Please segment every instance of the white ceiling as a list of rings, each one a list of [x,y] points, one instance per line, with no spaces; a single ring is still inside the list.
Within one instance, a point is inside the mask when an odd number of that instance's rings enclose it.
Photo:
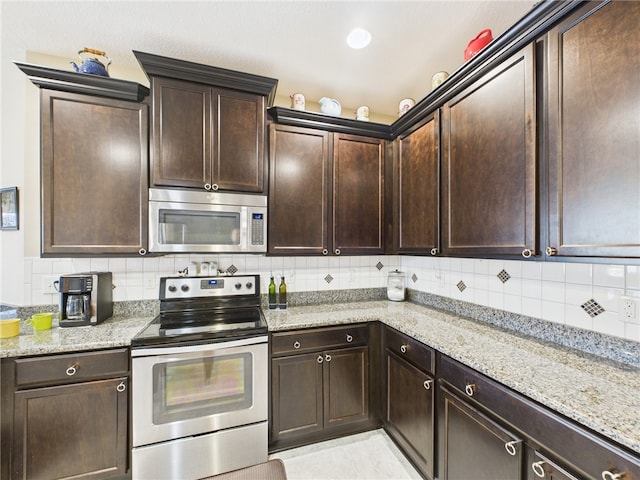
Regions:
[[[342,116],[352,118],[351,111],[360,105],[368,105],[373,113],[395,117],[400,99],[411,97],[419,101],[431,91],[431,76],[442,69],[452,73],[464,63],[463,52],[469,41],[485,28],[491,28],[495,39],[531,9],[535,2],[527,0],[330,1],[125,1],[43,2],[2,0],[2,40],[11,42],[27,51],[76,59],[76,52],[84,46],[104,50],[116,66],[139,68],[131,50],[137,50],[277,78],[279,96],[302,92],[311,103],[324,96],[338,99],[343,105]],[[373,35],[372,43],[364,50],[351,50],[346,45],[345,36],[357,26],[367,28]]]

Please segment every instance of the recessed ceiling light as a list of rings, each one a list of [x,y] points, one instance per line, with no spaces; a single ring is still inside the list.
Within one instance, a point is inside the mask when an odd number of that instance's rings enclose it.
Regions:
[[[366,30],[362,28],[356,28],[350,32],[346,39],[347,43],[351,48],[356,49],[361,49],[365,47],[370,43],[371,39],[371,34]]]

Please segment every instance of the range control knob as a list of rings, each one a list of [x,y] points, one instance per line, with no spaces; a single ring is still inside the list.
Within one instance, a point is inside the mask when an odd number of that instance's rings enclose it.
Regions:
[[[239,282],[235,284],[235,288],[238,290],[240,290],[242,286],[240,282]]]
[[[177,287],[174,285],[172,284],[168,286],[168,290],[171,292],[175,292],[177,291]]]
[[[185,284],[181,285],[181,290],[184,292],[188,292],[189,290],[189,286],[188,284]]]
[[[251,290],[253,286],[252,282],[247,282],[246,284],[246,288],[249,290]]]

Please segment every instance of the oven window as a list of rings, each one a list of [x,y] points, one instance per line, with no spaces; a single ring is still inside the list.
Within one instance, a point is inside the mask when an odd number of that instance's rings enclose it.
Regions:
[[[155,364],[153,368],[154,386],[153,421],[155,425],[249,408],[252,404],[252,357],[250,352]]]
[[[184,210],[161,210],[159,214],[159,221],[158,240],[159,244],[202,245],[240,245],[240,212],[204,212]]]

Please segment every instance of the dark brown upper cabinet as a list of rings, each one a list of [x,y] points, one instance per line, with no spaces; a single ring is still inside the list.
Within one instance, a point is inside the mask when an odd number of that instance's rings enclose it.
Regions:
[[[530,44],[484,75],[459,94],[442,106],[442,249],[444,253],[459,256],[521,255],[529,257],[536,253],[538,241],[536,183],[536,135],[534,45]]]
[[[267,163],[265,159],[266,109],[273,100],[277,80],[140,52],[134,53],[151,82],[152,102],[152,123],[151,182],[152,186],[189,188],[254,193],[265,193],[267,182]]]
[[[273,124],[270,131],[269,245],[268,253],[283,255],[304,255],[379,254],[384,252],[383,230],[384,212],[384,141],[380,139],[299,127]]]
[[[266,166],[264,157],[265,117],[264,96],[214,88],[202,84],[160,77],[155,77],[151,84],[153,103],[152,133],[153,137],[151,183],[155,186],[196,188],[210,190],[222,190],[261,193],[265,188]]]
[[[640,2],[587,3],[548,33],[548,143],[549,153],[548,174],[549,242],[545,249],[548,256],[617,257],[640,257],[640,113]]]
[[[439,247],[439,194],[440,190],[439,165],[439,151],[440,141],[439,112],[437,111],[428,117],[424,124],[409,134],[399,137],[393,170],[393,253],[426,254],[437,254]]]
[[[148,108],[146,104],[130,101],[43,89],[41,93],[41,256],[65,256],[107,254],[146,254],[148,222],[147,223]]]

